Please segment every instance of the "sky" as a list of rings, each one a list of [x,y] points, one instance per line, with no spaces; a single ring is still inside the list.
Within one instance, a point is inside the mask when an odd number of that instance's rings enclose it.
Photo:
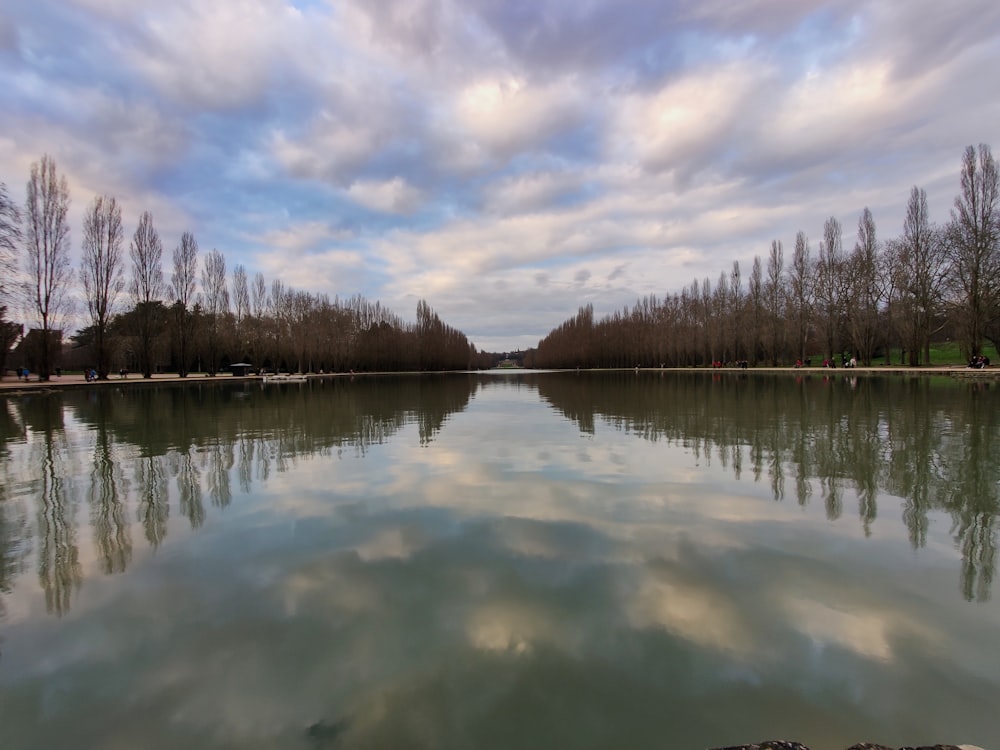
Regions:
[[[960,159],[966,146],[985,142],[1000,152],[1000,3],[991,0],[283,0],[6,0],[0,7],[0,179],[20,204],[32,163],[49,154],[70,183],[73,262],[78,262],[83,212],[96,195],[113,195],[121,202],[128,239],[143,211],[150,211],[165,246],[165,270],[184,230],[195,234],[202,256],[217,248],[228,262],[300,290],[344,299],[359,294],[411,321],[421,299],[483,351],[527,349],[587,303],[599,318],[651,295],[661,298],[706,277],[714,282],[737,261],[746,280],[756,254],[766,260],[772,240],[783,241],[787,261],[797,232],[805,231],[816,254],[826,218],[839,218],[850,251],[862,209],[871,208],[882,240],[899,235],[911,186],[926,189],[932,220],[945,223],[959,188]]]

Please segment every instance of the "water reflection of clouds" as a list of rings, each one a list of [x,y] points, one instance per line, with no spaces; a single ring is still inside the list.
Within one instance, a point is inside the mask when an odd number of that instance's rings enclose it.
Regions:
[[[936,707],[919,720],[922,736],[942,736],[951,716],[982,735],[997,695],[1000,655],[980,649],[1000,625],[996,603],[964,606],[951,579],[958,558],[945,512],[930,512],[926,545],[914,553],[898,518],[906,501],[879,494],[881,522],[867,538],[859,524],[831,521],[822,503],[774,502],[769,483],[734,476],[734,453],[642,437],[601,423],[586,437],[556,411],[477,432],[472,407],[427,443],[410,421],[389,439],[354,454],[303,450],[287,468],[250,483],[194,534],[181,514],[171,514],[170,545],[137,548],[126,576],[86,578],[87,597],[59,624],[39,611],[7,623],[20,650],[3,658],[0,687],[17,681],[26,705],[46,701],[54,717],[73,720],[80,736],[127,744],[143,725],[166,728],[144,746],[168,748],[195,734],[246,747],[295,746],[308,726],[344,726],[338,747],[521,746],[528,739],[551,747],[583,745],[601,731],[585,719],[599,713],[631,727],[633,747],[662,746],[664,720],[687,735],[669,738],[677,746],[706,746],[722,705],[741,737],[773,735],[776,702],[781,716],[806,717],[812,743],[845,746],[920,705]],[[108,685],[108,664],[115,664],[112,688],[74,701],[47,693],[51,674],[67,686]],[[225,455],[198,452],[197,467],[237,470]],[[131,715],[116,723],[102,721],[121,694],[128,694]],[[57,741],[50,723],[35,725],[33,739]],[[177,507],[180,475],[171,473],[168,505]],[[839,498],[847,506],[862,499],[845,481]]]
[[[900,623],[891,623],[886,616],[868,610],[851,612],[837,609],[817,599],[798,599],[785,602],[784,612],[795,628],[810,639],[820,648],[829,646],[854,652],[861,657],[888,662],[893,657],[889,634],[899,630]]]
[[[390,509],[358,519],[351,534],[338,537],[335,519],[314,523],[290,536],[268,534],[224,558],[243,573],[236,577],[198,558],[205,534],[189,537],[188,550],[143,584],[120,588],[104,605],[120,615],[102,634],[95,613],[82,609],[72,641],[45,643],[71,681],[98,680],[103,660],[134,664],[120,679],[131,684],[132,704],[148,722],[172,728],[144,746],[163,747],[189,733],[203,733],[217,742],[266,747],[292,741],[316,721],[346,721],[344,747],[358,747],[410,736],[417,712],[424,712],[427,732],[442,732],[444,716],[479,740],[486,725],[516,718],[515,705],[531,680],[553,689],[551,696],[531,690],[539,723],[571,724],[580,705],[611,707],[606,690],[695,710],[689,720],[706,736],[710,717],[699,718],[690,692],[694,680],[699,704],[741,695],[750,701],[761,680],[806,686],[819,700],[865,707],[851,725],[875,727],[888,702],[921,697],[920,680],[909,681],[927,649],[954,625],[946,611],[922,633],[904,624],[922,610],[876,582],[860,593],[842,571],[802,571],[799,557],[776,550],[713,549],[691,539],[666,553],[629,561],[620,541],[593,524],[509,518],[455,519],[450,510]],[[631,716],[643,737],[661,720],[640,711]],[[226,607],[199,615],[198,608],[222,591]],[[97,733],[98,718],[76,715],[82,734]],[[808,697],[789,695],[785,711],[808,710]],[[129,738],[128,721],[105,727],[108,737]],[[277,573],[259,580],[251,571],[264,568]],[[696,671],[690,647],[703,650]],[[853,654],[852,673],[843,668],[846,655]],[[873,705],[855,704],[861,694]]]
[[[530,559],[635,570],[636,582],[620,587],[629,593],[619,603],[631,629],[659,628],[698,646],[749,657],[768,652],[765,633],[753,632],[752,601],[735,601],[728,587],[705,586],[703,582],[665,574],[666,567],[679,565],[679,545],[698,552],[700,563],[747,551],[743,528],[754,525],[754,546],[770,538],[776,561],[792,565],[807,553],[860,540],[857,527],[831,525],[821,512],[773,502],[763,486],[757,496],[719,472],[711,502],[704,502],[703,487],[659,481],[642,450],[628,454],[628,460],[647,468],[625,485],[615,484],[615,497],[607,497],[606,469],[595,463],[592,477],[574,466],[577,459],[570,453],[563,454],[569,465],[555,468],[557,475],[575,469],[576,481],[539,482],[533,471],[516,472],[513,480],[498,464],[467,462],[460,472],[412,472],[391,482],[392,513],[430,507],[468,519],[500,513],[507,521],[494,524],[495,541],[512,561]],[[806,594],[778,567],[749,578],[756,596],[781,616],[785,628],[813,646],[804,651],[854,652],[859,658],[887,661],[894,657],[891,645],[896,634],[906,630],[907,638],[935,642],[930,635],[885,615],[865,597],[862,611],[855,594],[844,597],[844,584]],[[465,633],[476,648],[525,653],[539,641],[558,647],[539,613],[512,602],[508,612],[491,605],[470,615]],[[430,538],[403,525],[379,530],[353,547],[362,560],[407,559],[424,550]],[[483,488],[504,486],[503,497],[482,495]],[[566,529],[579,529],[591,543],[583,546]],[[842,610],[824,603],[835,594],[843,596]],[[886,537],[904,540],[904,533],[888,526]],[[896,559],[890,564],[904,569],[913,561]],[[856,584],[862,580],[860,571],[846,579]],[[954,557],[954,551],[942,546],[936,551]],[[394,461],[408,465],[397,449]],[[792,535],[798,538],[794,546],[784,546]],[[779,582],[772,590],[767,580]]]

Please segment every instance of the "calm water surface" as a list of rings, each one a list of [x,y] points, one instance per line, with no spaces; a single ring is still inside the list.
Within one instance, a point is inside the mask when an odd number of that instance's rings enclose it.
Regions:
[[[775,737],[797,739],[821,750],[865,739],[894,745],[960,741],[1000,748],[1000,608],[994,587],[1000,490],[998,387],[929,379],[634,373],[593,374],[521,373],[314,381],[307,384],[110,388],[0,399],[0,748],[702,748]]]

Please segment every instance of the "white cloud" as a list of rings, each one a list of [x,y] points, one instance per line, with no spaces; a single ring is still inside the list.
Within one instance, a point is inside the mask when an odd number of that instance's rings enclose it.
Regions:
[[[272,86],[280,84],[279,65],[286,59],[298,59],[296,39],[305,33],[300,12],[273,0],[249,0],[238,4],[216,3],[179,3],[159,6],[137,18],[137,38],[115,37],[129,64],[177,105],[209,110],[243,107],[265,97]]]
[[[333,247],[324,251],[307,254],[275,252],[269,253],[259,253],[255,256],[256,264],[268,280],[281,280],[285,285],[297,290],[312,293],[328,293],[332,298],[336,293],[331,294],[326,290],[337,289],[358,289],[362,283],[365,269],[365,257],[360,251]],[[351,293],[340,295],[348,297]]]
[[[274,156],[293,176],[341,182],[347,174],[352,172],[374,153],[378,144],[374,132],[360,125],[352,125],[336,121],[331,115],[325,113],[316,118],[305,138],[297,138],[280,131],[274,134],[271,146]]]
[[[757,110],[754,99],[766,84],[767,74],[752,64],[745,62],[694,73],[670,82],[661,90],[650,95],[643,92],[624,97],[617,114],[611,145],[625,159],[634,159],[649,170],[677,170],[685,172],[695,172],[705,169],[717,169],[719,161],[725,158],[724,149],[741,147],[739,143],[726,143],[727,137],[747,126]]]
[[[351,184],[347,191],[348,196],[357,203],[368,208],[385,213],[406,215],[414,213],[424,200],[421,191],[409,184],[399,176],[385,181],[363,180],[357,181]]]
[[[525,213],[534,213],[553,210],[553,205],[559,198],[571,195],[585,185],[586,174],[552,170],[536,172],[504,178],[484,188],[484,207],[487,212],[506,215]]]
[[[569,79],[564,79],[549,83],[533,83],[525,78],[511,75],[485,77],[466,86],[456,93],[453,104],[453,114],[459,137],[469,136],[492,157],[503,160],[519,152],[540,149],[548,139],[577,123],[584,113],[584,96]]]
[[[332,226],[328,222],[318,221],[308,221],[281,228],[270,230],[255,238],[250,238],[266,246],[298,254],[322,244],[347,239],[349,234]]]

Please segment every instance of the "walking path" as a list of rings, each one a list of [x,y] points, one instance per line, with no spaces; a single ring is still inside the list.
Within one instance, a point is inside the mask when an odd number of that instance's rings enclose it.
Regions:
[[[10,391],[46,389],[57,389],[65,387],[98,387],[136,385],[158,383],[206,381],[215,382],[220,381],[259,380],[259,376],[233,376],[229,374],[220,374],[212,378],[202,373],[193,373],[184,378],[179,377],[176,373],[155,374],[151,379],[145,379],[139,374],[131,373],[123,378],[116,374],[110,375],[108,379],[88,382],[82,373],[72,373],[52,377],[48,382],[38,381],[37,375],[30,375],[27,381],[12,375],[4,375],[0,380],[0,391]]]
[[[6,375],[0,378],[0,392],[61,389],[67,387],[100,387],[171,383],[242,381],[260,381],[260,375],[236,376],[223,372],[212,378],[203,373],[193,373],[182,379],[175,373],[156,374],[150,379],[145,379],[139,374],[131,373],[123,378],[116,374],[111,374],[107,380],[87,382],[81,372],[52,377],[50,381],[39,382],[36,375],[30,375],[27,382],[12,375]],[[670,368],[636,368],[648,371],[763,373],[846,375],[876,374],[883,375],[901,375],[930,374],[980,378],[1000,378],[1000,368],[990,368],[978,370],[960,366],[908,367],[907,366],[882,366],[843,368],[804,367],[800,368],[784,367],[757,367],[744,370],[736,367]],[[344,375],[357,375],[357,373],[330,373],[322,375],[309,375],[317,378]],[[519,370],[529,374],[532,370]]]

